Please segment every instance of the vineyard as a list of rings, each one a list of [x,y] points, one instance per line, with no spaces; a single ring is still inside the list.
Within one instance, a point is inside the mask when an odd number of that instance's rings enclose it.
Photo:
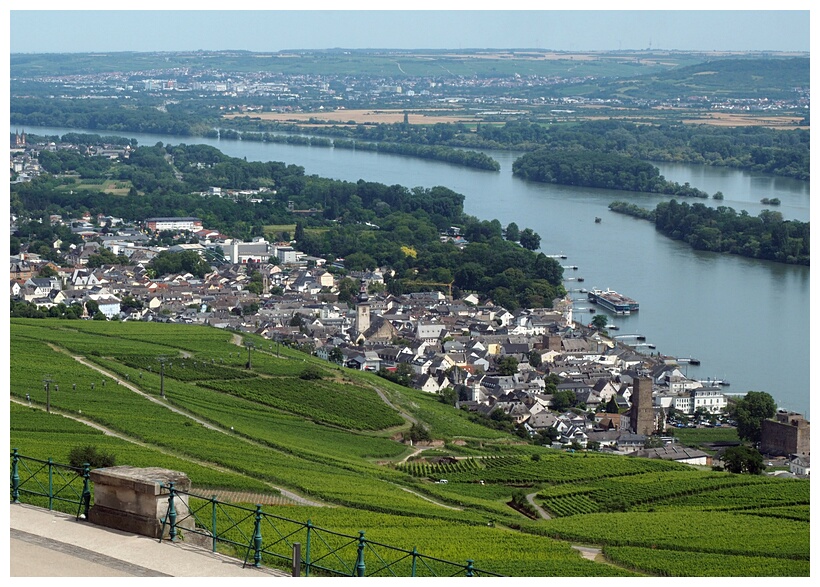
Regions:
[[[238,334],[213,328],[143,323],[12,319],[10,342],[10,444],[26,456],[65,462],[72,447],[91,445],[116,456],[117,464],[164,467],[185,472],[202,491],[276,494],[285,489],[323,506],[275,505],[282,515],[350,534],[365,530],[369,539],[407,547],[450,560],[474,558],[477,566],[496,573],[519,576],[599,576],[649,574],[666,576],[721,575],[717,557],[725,557],[727,577],[745,568],[751,575],[803,575],[808,572],[809,482],[699,470],[686,465],[588,452],[569,453],[546,449],[471,422],[462,412],[440,402],[435,395],[401,387],[372,374],[347,370],[246,333]],[[412,417],[444,444],[402,463],[413,449],[394,439],[410,428]],[[536,499],[554,518],[530,520],[508,505],[515,491],[536,494]],[[613,566],[582,559],[569,543],[600,544]],[[687,557],[702,563],[686,566]]]

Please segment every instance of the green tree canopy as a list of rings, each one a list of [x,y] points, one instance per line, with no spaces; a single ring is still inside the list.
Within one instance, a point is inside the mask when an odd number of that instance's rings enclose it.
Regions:
[[[508,376],[516,373],[518,369],[518,361],[512,356],[507,355],[498,360],[498,371],[500,375]]]
[[[749,391],[742,399],[738,400],[730,410],[730,414],[737,422],[737,428],[738,436],[742,439],[757,444],[761,441],[762,420],[774,417],[776,410],[776,404],[771,395],[765,392]]]
[[[592,326],[598,330],[602,330],[606,328],[608,321],[608,316],[605,314],[596,314],[592,319]]]
[[[525,228],[520,234],[520,243],[523,248],[533,251],[539,248],[541,239],[540,235],[529,228]]]
[[[729,448],[725,451],[722,459],[727,470],[735,474],[746,473],[757,475],[761,474],[765,469],[762,455],[757,449],[746,446],[738,446]]]

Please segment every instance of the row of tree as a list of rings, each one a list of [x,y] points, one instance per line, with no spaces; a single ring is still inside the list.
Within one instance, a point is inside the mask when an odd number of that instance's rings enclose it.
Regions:
[[[673,239],[685,241],[695,249],[736,254],[747,257],[776,261],[784,263],[810,265],[810,223],[793,220],[784,220],[781,213],[765,210],[755,217],[742,210],[739,214],[732,207],[720,206],[712,208],[700,203],[689,204],[672,201],[659,203],[654,210],[647,210],[625,202],[613,202],[610,206],[611,210],[652,221],[658,231]]]

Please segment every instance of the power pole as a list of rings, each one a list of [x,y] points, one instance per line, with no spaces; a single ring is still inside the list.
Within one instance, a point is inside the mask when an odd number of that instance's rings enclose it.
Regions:
[[[248,351],[248,360],[247,367],[249,370],[252,368],[251,361],[251,349],[256,345],[251,341],[245,341],[244,345],[247,347]]]
[[[164,388],[164,365],[168,358],[161,356],[156,358],[160,364],[161,386],[161,396],[164,400],[165,397]]]
[[[47,413],[50,413],[50,384],[53,380],[51,375],[45,375],[43,379],[43,383],[45,384],[46,398],[46,405]]]

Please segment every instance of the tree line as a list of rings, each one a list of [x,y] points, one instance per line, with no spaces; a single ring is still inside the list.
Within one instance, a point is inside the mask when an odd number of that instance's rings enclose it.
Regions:
[[[695,249],[736,254],[742,256],[793,264],[810,265],[810,223],[793,220],[784,220],[781,213],[765,210],[755,217],[743,210],[738,213],[731,207],[721,206],[710,208],[701,203],[682,203],[672,200],[658,204],[654,210],[647,210],[625,202],[614,202],[608,207],[613,211],[652,221],[658,231],[673,239],[684,241]]]
[[[610,189],[657,193],[683,196],[708,197],[707,193],[690,186],[687,182],[683,185],[665,180],[656,167],[646,162],[615,153],[597,151],[553,149],[541,149],[521,156],[513,164],[513,174],[524,179],[548,183]]]
[[[310,133],[360,141],[395,144],[382,149],[395,149],[402,154],[447,160],[460,164],[490,169],[491,163],[478,154],[464,157],[450,150],[412,149],[409,145],[477,149],[505,149],[531,151],[540,148],[579,148],[616,153],[647,161],[667,161],[732,167],[808,180],[810,176],[810,130],[799,128],[789,131],[752,127],[722,127],[710,125],[689,125],[674,121],[657,124],[640,124],[618,120],[595,120],[555,124],[534,117],[530,120],[507,121],[503,124],[478,123],[475,127],[461,123],[439,123],[431,125],[414,125],[403,123],[324,125],[312,127]],[[281,140],[258,134],[279,131],[303,134],[305,130],[296,125],[240,117],[230,120],[222,119],[209,101],[192,100],[158,109],[162,104],[147,98],[137,106],[126,108],[119,104],[94,101],[12,97],[10,101],[11,124],[33,126],[63,126],[120,132],[128,131],[186,136],[217,136],[217,128],[223,128],[221,136],[254,140]]]

